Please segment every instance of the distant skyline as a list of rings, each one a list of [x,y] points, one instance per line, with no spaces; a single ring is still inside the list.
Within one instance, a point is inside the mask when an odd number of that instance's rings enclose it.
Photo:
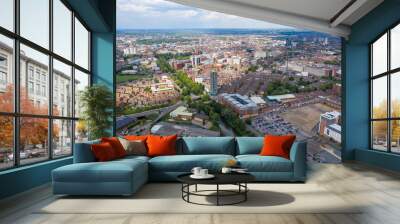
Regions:
[[[265,22],[212,11],[186,6],[163,0],[117,0],[117,30],[130,29],[215,29],[222,28],[265,29],[286,29],[291,27]]]

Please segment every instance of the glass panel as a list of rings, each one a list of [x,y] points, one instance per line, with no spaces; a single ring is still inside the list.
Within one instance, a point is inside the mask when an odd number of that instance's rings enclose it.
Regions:
[[[377,118],[387,118],[387,76],[376,79],[374,79],[372,84],[373,90],[372,88],[373,100],[372,98],[373,104],[373,113],[372,118],[376,119]]]
[[[55,157],[59,157],[69,155],[73,154],[72,153],[72,121],[70,120],[53,120],[53,131],[52,135],[53,143],[53,156]]]
[[[52,90],[53,98],[53,114],[57,116],[68,117],[72,117],[72,78],[71,71],[72,73],[71,67],[59,61],[54,59],[53,62],[53,92]]]
[[[14,11],[13,0],[1,0],[0,3],[0,26],[7,29],[11,31],[14,31],[14,21],[13,23],[14,15]]]
[[[0,112],[13,112],[14,102],[14,84],[13,61],[13,40],[2,35],[0,35]]]
[[[72,12],[59,0],[53,0],[53,13],[54,17],[53,22],[53,51],[58,54],[70,60],[71,60],[72,36],[72,24],[71,20],[72,16]]]
[[[89,69],[89,33],[86,29],[76,17],[75,20],[75,63],[86,69]]]
[[[400,67],[400,24],[391,30],[391,69],[394,69]]]
[[[372,59],[373,61],[372,65],[373,69],[373,76],[380,74],[387,71],[387,34],[386,34],[373,43],[372,47],[373,53]]]
[[[80,100],[80,96],[81,92],[85,89],[85,87],[89,86],[89,75],[80,71],[80,70],[75,69],[75,117],[79,117],[81,113]]]
[[[372,124],[372,133],[373,149],[385,151],[387,151],[387,121],[373,121]]]
[[[395,120],[391,121],[391,151],[393,152],[400,153],[400,120]]]
[[[13,145],[13,118],[9,116],[0,116],[0,166],[0,170],[5,168],[12,167],[14,162]]]
[[[83,142],[88,140],[88,131],[86,123],[84,120],[78,120],[80,121],[75,121],[75,143],[79,142]]]
[[[20,79],[21,84],[20,95],[20,107],[21,113],[30,114],[37,114],[44,115],[48,114],[49,99],[48,88],[48,66],[49,58],[48,56],[21,44]]]
[[[22,117],[20,120],[20,163],[23,164],[34,163],[40,161],[45,160],[49,158],[48,147],[48,119],[41,118]]]
[[[20,0],[20,32],[22,36],[31,41],[43,47],[48,48],[49,44],[49,0],[34,0],[36,1],[28,0]]]
[[[399,90],[400,82],[400,72],[396,73],[391,75],[391,116],[394,117],[400,118],[400,88]]]

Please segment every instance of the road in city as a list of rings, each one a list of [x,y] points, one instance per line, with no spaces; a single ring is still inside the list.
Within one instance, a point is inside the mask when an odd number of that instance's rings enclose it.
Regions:
[[[157,118],[148,123],[144,125],[135,127],[129,130],[128,131],[129,134],[145,133],[149,133],[152,126],[165,116],[180,106],[184,105],[182,101],[178,101],[177,103],[171,106],[166,107],[158,109],[157,108],[158,114],[159,114]],[[126,115],[129,116],[134,116],[137,114],[133,114],[131,115]],[[151,113],[150,114],[154,113],[154,111]]]

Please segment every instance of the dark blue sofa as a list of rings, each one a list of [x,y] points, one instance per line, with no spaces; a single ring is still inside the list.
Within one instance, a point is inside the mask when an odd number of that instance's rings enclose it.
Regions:
[[[75,144],[74,163],[53,170],[52,175],[54,194],[80,195],[131,195],[147,182],[175,181],[178,175],[189,172],[194,167],[199,166],[208,169],[212,172],[217,172],[231,159],[236,160],[242,168],[246,168],[256,177],[256,181],[263,182],[274,182],[278,181],[293,182],[304,182],[306,178],[306,142],[295,142],[292,147],[289,160],[281,157],[269,156],[259,156],[263,143],[263,137],[183,137],[177,141],[177,155],[152,157],[140,156],[130,156],[117,160],[105,162],[96,162],[90,148],[91,144],[97,143],[97,141]]]

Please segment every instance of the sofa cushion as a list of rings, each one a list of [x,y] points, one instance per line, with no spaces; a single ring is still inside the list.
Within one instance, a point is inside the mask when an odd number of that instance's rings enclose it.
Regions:
[[[207,154],[219,154],[234,155],[235,151],[235,145],[233,137],[182,137],[182,154],[192,155]]]
[[[148,157],[144,156],[128,156],[123,158],[107,162],[76,163],[55,169],[52,173],[53,181],[52,180],[53,192],[55,194],[80,195],[130,195],[134,193],[144,184],[148,181]]]
[[[120,161],[119,162],[123,161],[124,162],[128,162],[128,163],[135,160],[146,162],[151,158],[146,156],[133,155],[129,155],[131,156],[126,156],[126,157],[115,160],[112,162],[116,162]]]
[[[236,149],[236,155],[253,154],[258,154],[260,153],[263,146],[264,137],[236,137],[237,146]]]
[[[176,149],[176,145],[177,135],[175,134],[176,135],[167,136],[163,136],[149,135],[146,141],[147,142],[148,152],[148,156],[153,157],[158,156],[171,155],[175,155],[177,150]]]
[[[249,172],[292,172],[293,170],[293,164],[291,160],[286,159],[282,157],[274,156],[270,156],[250,155],[239,155],[235,157],[238,161],[241,168],[247,168]]]
[[[101,138],[102,143],[105,142],[110,143],[114,151],[117,158],[121,158],[126,156],[126,152],[123,146],[117,137],[105,137]]]
[[[163,156],[155,157],[149,160],[149,170],[154,172],[155,171],[172,172],[170,171],[179,172],[190,172],[193,167],[202,167],[214,172],[218,171],[226,164],[229,159],[236,159],[230,155],[217,155],[213,154],[211,155],[185,155]]]
[[[137,136],[133,135],[126,135],[128,136],[124,136],[122,137],[128,140],[133,141],[140,140],[146,142],[148,136],[146,135]]]
[[[126,152],[126,155],[138,155],[143,156],[147,155],[147,149],[144,141],[140,140],[127,140],[123,138],[119,138],[120,141]]]
[[[280,136],[272,135],[266,135],[264,138],[264,144],[262,149],[260,155],[265,156],[278,156],[283,157],[287,159],[290,159],[290,150],[297,136],[293,135],[284,135]]]
[[[81,163],[68,165],[57,169],[53,170],[53,181],[64,182],[125,182],[130,181],[133,170],[131,166],[121,163],[101,162],[96,163]]]
[[[96,159],[96,161],[100,161],[101,162],[113,160],[119,158],[116,154],[116,151],[114,150],[112,145],[108,142],[104,142],[97,144],[93,144],[91,145],[91,149]]]
[[[53,177],[53,181],[62,182],[128,182],[132,181],[132,177],[135,172],[147,172],[147,163],[139,159],[124,159],[122,160],[118,160],[106,162],[79,163],[67,165],[56,169],[52,171]]]

